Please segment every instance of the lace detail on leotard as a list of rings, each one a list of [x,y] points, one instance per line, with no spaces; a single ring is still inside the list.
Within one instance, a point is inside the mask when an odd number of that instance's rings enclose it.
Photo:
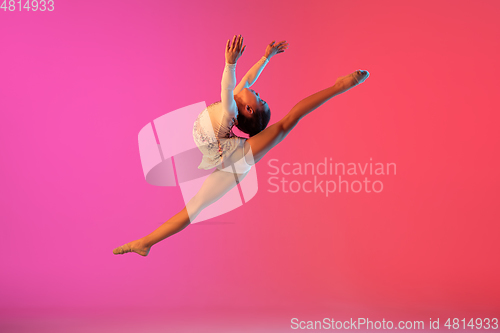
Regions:
[[[226,118],[222,118],[222,122],[220,123],[214,120],[215,124],[212,124],[209,113],[212,108],[221,107],[220,102],[216,102],[207,107],[203,112],[199,114],[193,126],[193,137],[196,144],[203,154],[203,158],[201,164],[197,167],[200,169],[209,169],[221,164],[225,158],[229,157],[238,147],[245,138],[237,137],[232,130],[234,119],[229,120]],[[220,110],[213,110],[216,116]],[[214,126],[216,127],[217,131],[214,131]]]

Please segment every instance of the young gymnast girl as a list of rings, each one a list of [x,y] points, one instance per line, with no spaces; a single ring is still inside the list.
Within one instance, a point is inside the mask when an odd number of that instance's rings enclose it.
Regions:
[[[216,168],[206,179],[198,192],[181,211],[148,235],[114,249],[113,254],[133,252],[146,257],[153,245],[187,227],[201,211],[222,197],[247,175],[252,166],[264,157],[268,152],[285,138],[301,119],[333,97],[343,93],[365,81],[370,74],[364,70],[359,70],[337,79],[334,85],[305,98],[298,103],[279,121],[267,127],[270,119],[270,108],[257,92],[250,88],[255,82],[266,65],[273,56],[286,50],[289,44],[285,41],[275,44],[274,41],[267,46],[264,56],[250,69],[236,87],[235,64],[246,48],[243,44],[243,37],[234,35],[232,42],[227,40],[225,51],[226,62],[221,83],[221,101],[209,105],[197,118],[193,127],[193,138],[203,155],[202,161],[198,168],[206,170]],[[232,130],[233,125],[249,135],[249,139],[236,136]]]

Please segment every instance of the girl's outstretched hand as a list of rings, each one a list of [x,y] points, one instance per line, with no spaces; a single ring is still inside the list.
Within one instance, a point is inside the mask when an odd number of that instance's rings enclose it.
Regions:
[[[271,42],[267,47],[265,53],[265,57],[269,60],[276,54],[284,52],[288,47],[289,43],[287,43],[285,39],[279,43],[275,45],[275,41]]]
[[[235,64],[239,58],[243,53],[244,49],[245,51],[246,45],[242,48],[243,42],[243,37],[240,36],[242,35],[235,35],[233,38],[232,44],[229,39],[226,44],[225,57],[227,63],[231,64]]]

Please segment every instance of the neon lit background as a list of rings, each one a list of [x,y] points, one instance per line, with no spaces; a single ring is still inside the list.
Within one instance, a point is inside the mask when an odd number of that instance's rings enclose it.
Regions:
[[[105,332],[142,329],[146,332],[191,331],[291,331],[290,319],[320,320],[324,317],[423,320],[452,317],[500,317],[498,176],[499,3],[495,1],[259,1],[245,2],[223,1],[107,1],[56,2],[55,12],[0,12],[1,77],[0,82],[0,130],[2,159],[0,308],[2,332],[44,331]],[[134,254],[114,256],[111,249],[148,234],[184,206],[178,188],[150,186],[144,179],[138,154],[137,133],[144,124],[167,112],[201,101],[219,101],[225,42],[235,34],[243,34],[247,48],[237,67],[238,80],[264,54],[266,43],[287,39],[290,49],[272,58],[254,87],[270,105],[274,124],[302,98],[333,84],[336,78],[362,68],[371,72],[370,78],[357,88],[335,98],[305,118],[284,141],[259,163],[259,193],[247,204],[208,223],[194,225],[154,247],[147,259]],[[269,193],[269,159],[292,163],[322,162],[325,156],[339,162],[396,162],[398,175],[383,178],[384,190],[379,194],[347,194]]]

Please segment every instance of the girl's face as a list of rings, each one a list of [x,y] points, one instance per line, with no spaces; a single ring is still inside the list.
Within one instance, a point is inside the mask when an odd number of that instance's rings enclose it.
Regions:
[[[258,110],[262,110],[268,107],[266,101],[262,100],[259,95],[260,94],[256,92],[252,89],[248,88],[244,88],[240,93],[243,102],[251,107],[254,111]]]

